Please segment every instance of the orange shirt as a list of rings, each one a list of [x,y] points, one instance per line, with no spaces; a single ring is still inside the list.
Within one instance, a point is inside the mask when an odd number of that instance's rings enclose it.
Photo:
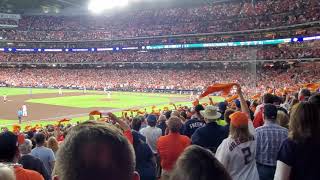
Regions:
[[[160,157],[161,161],[161,165],[163,169],[168,171],[172,170],[174,165],[176,161],[180,155],[184,150],[187,147],[191,144],[191,140],[187,136],[181,135],[178,133],[169,133],[169,135],[163,136],[158,139],[157,143],[157,147]]]
[[[16,178],[16,180],[44,180],[43,176],[37,172],[35,171],[25,169],[21,167],[15,166],[17,167],[14,167]]]

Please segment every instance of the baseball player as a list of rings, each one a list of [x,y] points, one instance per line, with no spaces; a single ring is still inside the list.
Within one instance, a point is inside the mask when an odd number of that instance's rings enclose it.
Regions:
[[[22,116],[25,117],[28,115],[27,111],[27,107],[24,103],[24,105],[22,105]]]
[[[7,94],[3,95],[3,102],[6,103],[7,101],[7,95],[5,95]]]

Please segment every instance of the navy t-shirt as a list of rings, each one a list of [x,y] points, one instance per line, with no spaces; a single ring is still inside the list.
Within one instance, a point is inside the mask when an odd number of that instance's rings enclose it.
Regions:
[[[293,180],[319,180],[320,178],[319,170],[320,156],[320,144],[318,141],[317,143],[313,141],[307,141],[304,143],[297,143],[289,139],[288,139],[283,142],[280,150],[278,154],[278,160],[286,164],[292,168],[291,170],[290,179]]]
[[[186,122],[184,125],[184,130],[182,134],[183,134],[189,137],[190,139],[191,137],[196,130],[201,127],[205,126],[205,122],[196,118],[193,119],[191,119],[187,121]]]

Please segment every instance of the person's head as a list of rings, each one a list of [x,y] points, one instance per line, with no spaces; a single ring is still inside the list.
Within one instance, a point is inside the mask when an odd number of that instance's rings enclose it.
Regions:
[[[172,117],[171,116],[167,122],[167,128],[168,128],[170,132],[174,133],[178,133],[180,130],[182,126],[182,123],[180,118],[175,116]]]
[[[0,179],[3,180],[16,180],[16,179],[13,168],[1,163],[0,164]]]
[[[242,140],[246,140],[253,136],[249,133],[248,126],[249,119],[248,117],[245,113],[237,111],[229,116],[230,118],[230,134],[231,138],[236,139]]]
[[[34,136],[35,141],[37,146],[43,146],[45,143],[46,138],[44,134],[40,132],[38,133]]]
[[[154,127],[156,126],[157,121],[157,117],[154,115],[148,115],[146,119],[149,126]]]
[[[263,103],[268,104],[273,104],[274,100],[274,95],[273,95],[269,93],[265,94],[263,96]]]
[[[111,180],[139,180],[139,176],[135,171],[135,156],[133,148],[129,141],[124,136],[121,131],[114,126],[109,124],[94,122],[89,121],[78,125],[72,128],[64,141],[58,150],[57,159],[55,167],[55,179],[62,180],[79,180],[98,179],[105,178]]]
[[[223,102],[219,102],[218,104],[218,108],[221,113],[224,113],[226,111],[227,107],[227,103],[225,101]]]
[[[309,98],[308,102],[309,101],[311,103],[315,104],[320,105],[320,93],[317,93],[313,95]]]
[[[288,129],[289,127],[289,117],[284,111],[280,110],[278,110],[277,113],[277,123],[281,126]]]
[[[159,123],[165,122],[167,120],[165,115],[160,115],[158,119]]]
[[[210,151],[203,148],[199,146],[193,145],[185,149],[178,159],[169,179],[172,180],[213,180],[211,179],[220,180],[231,180],[230,176],[224,167],[214,156]]]
[[[241,109],[241,104],[239,99],[235,99],[237,100],[234,100],[234,103],[236,107],[236,109]]]
[[[237,112],[235,110],[231,109],[227,109],[224,114],[224,119],[228,125],[229,123],[230,125],[230,117],[229,116],[235,112]]]
[[[165,115],[166,119],[169,119],[171,116],[172,111],[166,111],[164,115]]]
[[[298,100],[301,102],[308,101],[309,97],[310,99],[311,93],[309,89],[301,89],[299,92],[298,96]]]
[[[218,108],[215,106],[214,106],[208,105],[210,106],[206,106],[204,110],[200,111],[200,113],[204,118],[207,123],[213,122],[217,120],[221,117],[221,113],[219,111],[218,113]]]
[[[137,117],[134,117],[131,123],[131,128],[136,131],[139,131],[141,127],[142,123],[142,122],[141,118]]]
[[[52,150],[55,154],[57,152],[59,148],[59,144],[56,138],[55,137],[51,137],[48,139],[47,146],[48,148],[52,149]]]
[[[5,132],[0,133],[0,162],[16,162],[20,155],[18,147],[18,137],[13,133],[9,131]]]
[[[197,104],[194,108],[194,110],[196,114],[200,115],[200,113],[203,109],[204,111],[204,109],[203,105],[199,104],[198,106]]]
[[[275,122],[277,117],[277,111],[278,111],[276,106],[272,104],[265,104],[264,107],[263,111],[264,119],[263,117],[264,121],[268,121]]]
[[[311,103],[305,102],[300,102],[293,107],[290,113],[289,132],[289,138],[297,142],[304,142],[307,140],[313,140],[317,142],[319,142],[320,136],[320,110],[319,106],[316,105]]]
[[[187,116],[187,115],[186,111],[181,111],[180,113],[180,117],[181,117],[185,119],[189,118]]]
[[[31,140],[27,139],[25,139],[23,144],[19,145],[19,149],[21,154],[24,155],[29,154],[31,152],[32,148],[33,145]]]

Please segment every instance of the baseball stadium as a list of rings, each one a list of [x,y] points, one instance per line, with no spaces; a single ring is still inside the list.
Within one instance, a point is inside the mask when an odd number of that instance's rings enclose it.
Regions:
[[[319,180],[318,167],[320,142],[320,0],[0,0],[0,180],[206,180]]]

